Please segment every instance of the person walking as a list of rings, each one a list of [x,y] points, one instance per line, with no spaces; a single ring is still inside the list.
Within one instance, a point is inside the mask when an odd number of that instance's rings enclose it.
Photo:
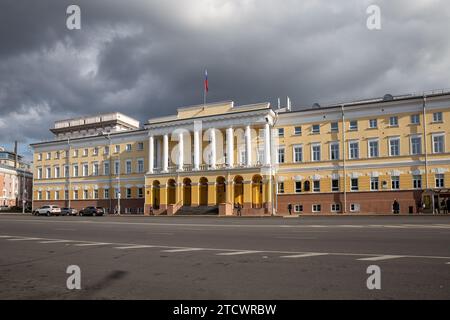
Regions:
[[[448,198],[447,198],[446,202],[447,214],[450,213],[450,197]]]
[[[287,208],[288,208],[289,215],[292,215],[292,205],[293,204],[289,203]]]
[[[153,207],[154,206],[150,205],[149,209],[149,213],[152,217],[154,214],[154,212]]]
[[[392,207],[393,209],[393,213],[395,214],[399,214],[400,208],[399,201],[398,203],[397,199],[395,199]]]
[[[241,204],[238,202],[237,205],[237,216],[242,216],[241,210],[242,208]]]

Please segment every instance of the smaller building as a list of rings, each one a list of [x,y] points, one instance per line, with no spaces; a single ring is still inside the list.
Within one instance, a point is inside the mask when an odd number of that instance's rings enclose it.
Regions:
[[[22,207],[23,203],[27,207],[31,207],[32,201],[32,190],[33,178],[30,164],[23,160],[23,157],[17,153],[17,144],[14,152],[5,150],[6,149],[0,146],[0,206],[17,207]]]

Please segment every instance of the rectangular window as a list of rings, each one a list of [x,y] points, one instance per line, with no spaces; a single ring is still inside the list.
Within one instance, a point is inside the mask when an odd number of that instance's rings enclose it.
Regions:
[[[335,142],[330,144],[330,160],[339,160],[339,143],[337,142]]]
[[[38,168],[37,173],[37,177],[38,179],[42,179],[42,171],[43,173],[42,168]]]
[[[66,150],[65,153],[65,158],[69,158],[69,150]]]
[[[297,193],[301,193],[302,189],[302,185],[301,181],[296,181],[295,184],[295,192]]]
[[[83,172],[82,173],[84,177],[85,175],[85,177],[89,175],[89,165],[87,164],[83,164],[82,168]]]
[[[99,165],[98,163],[94,163],[93,166],[93,174],[94,176],[98,176],[99,174]]]
[[[144,195],[143,188],[138,188],[138,198],[143,198]]]
[[[117,159],[114,164],[114,172],[116,175],[120,174],[120,163]]]
[[[46,160],[50,160],[51,158],[51,154],[49,151],[46,155]]]
[[[444,188],[444,174],[436,174],[435,177],[435,184],[436,188]]]
[[[51,195],[50,191],[46,191],[46,200],[51,200]]]
[[[350,211],[353,212],[360,212],[360,204],[355,203],[351,203],[350,206]]]
[[[54,168],[55,174],[55,178],[60,178],[60,167],[56,167]]]
[[[278,137],[284,137],[284,128],[278,128]]]
[[[314,124],[316,125],[312,125],[312,134],[320,134],[320,125],[318,124]]]
[[[320,144],[314,144],[311,146],[312,160],[313,161],[321,161],[321,148]]]
[[[46,168],[46,177],[47,179],[51,178],[51,168],[47,167],[49,168]]]
[[[138,173],[143,173],[144,171],[144,160],[142,159],[138,159],[137,164],[137,169]]]
[[[86,147],[83,151],[83,156],[88,156],[88,150]]]
[[[37,198],[38,200],[42,200],[42,191],[38,191],[37,194]]]
[[[104,175],[110,175],[110,166],[109,162],[104,162],[103,165],[104,169],[103,167],[104,171]]]
[[[320,180],[314,180],[313,183],[313,192],[320,192]]]
[[[115,153],[119,153],[120,151],[120,145],[115,145]]]
[[[351,121],[350,121],[349,125],[349,129],[353,131],[356,130],[358,130],[358,122],[355,120]]]
[[[137,150],[140,151],[144,150],[144,143],[142,142],[138,142],[137,146]]]
[[[339,131],[338,122],[332,122],[331,125],[331,132],[337,132]]]
[[[411,151],[411,155],[418,155],[422,153],[421,148],[421,136],[414,136],[410,138]]]
[[[369,122],[369,128],[373,129],[376,128],[377,128],[377,119],[370,119]]]
[[[78,177],[79,175],[79,169],[78,165],[73,165],[73,175],[74,177]]]
[[[96,156],[98,155],[98,149],[99,151],[98,147],[95,147],[93,150],[93,155]]]
[[[55,159],[60,159],[60,153],[58,150],[55,154]]]
[[[392,176],[391,179],[391,189],[394,190],[399,190],[400,188],[400,177],[398,176]]]
[[[110,146],[105,146],[104,151],[104,155],[109,155],[109,150],[110,152],[109,147]]]
[[[70,191],[66,190],[64,192],[64,200],[68,200],[69,198],[69,192]]]
[[[359,157],[359,142],[357,141],[350,141],[349,144],[349,158],[352,159],[358,159]]]
[[[444,134],[434,134],[436,135],[432,135],[433,143],[433,153],[444,153]]]
[[[420,116],[419,114],[415,114],[410,116],[410,120],[411,124],[420,124]]]
[[[131,188],[127,188],[126,191],[126,198],[129,198],[127,199],[131,198]]]
[[[312,212],[316,213],[321,212],[321,205],[319,204],[313,204],[312,207]]]
[[[371,191],[375,191],[379,190],[379,178],[377,177],[371,177],[370,182],[370,189]]]
[[[37,159],[39,161],[43,160],[42,159],[42,153],[39,153]]]
[[[54,200],[60,200],[60,196],[59,198],[60,195],[60,192],[59,191],[55,191],[54,194]]]
[[[126,163],[126,174],[131,174],[132,172],[132,162],[131,160],[127,160]]]
[[[371,158],[378,157],[379,155],[378,140],[369,140],[368,145],[369,143],[369,157]]]
[[[73,198],[74,200],[78,200],[79,199],[78,194],[78,190],[74,190],[73,193]]]
[[[339,190],[339,179],[333,179],[332,182],[332,192],[338,192]]]
[[[278,163],[284,163],[285,161],[285,151],[284,147],[280,147],[279,149],[278,147]]]
[[[400,138],[396,137],[392,137],[394,138],[389,138],[389,155],[392,156],[399,156],[400,154]]]
[[[83,199],[89,199],[89,194],[88,190],[83,190]]]
[[[104,189],[104,199],[109,199],[109,189]]]
[[[127,152],[131,152],[132,150],[132,145],[131,144],[127,144],[126,146],[126,150]]]
[[[70,167],[67,165],[65,165],[64,168],[64,177],[69,177],[69,173]]]
[[[389,121],[389,125],[392,127],[398,127],[398,117],[396,116],[391,116]]]
[[[359,178],[352,178],[351,181],[351,191],[357,191],[359,190],[358,179]]]
[[[335,212],[333,213],[339,212],[341,211],[341,207],[339,203],[334,203],[332,204],[331,205],[331,212]]]
[[[298,127],[295,127],[294,130],[294,134],[297,135],[302,135],[302,129],[299,125]]]
[[[284,192],[284,182],[279,182],[277,185],[277,190],[279,194],[283,194]]]
[[[442,112],[437,112],[433,113],[433,122],[438,123],[444,122],[443,121],[443,117]]]
[[[303,205],[297,204],[295,204],[294,207],[294,212],[299,213],[303,212]]]
[[[301,146],[294,146],[294,162],[299,163],[297,162],[302,162],[303,156],[303,147]]]
[[[421,175],[413,175],[413,188],[416,189],[421,189],[422,187],[422,179]]]
[[[94,189],[93,193],[93,197],[94,199],[98,199],[99,197],[98,196],[99,194],[97,189]]]

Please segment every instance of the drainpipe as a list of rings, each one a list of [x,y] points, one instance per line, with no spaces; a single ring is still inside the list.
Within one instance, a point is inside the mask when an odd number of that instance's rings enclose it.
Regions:
[[[343,214],[347,213],[347,193],[346,188],[347,184],[346,163],[346,137],[345,133],[346,129],[345,120],[344,105],[341,105],[342,119],[342,133],[343,149],[343,165],[344,185],[344,190],[343,188],[344,196],[344,203]]]

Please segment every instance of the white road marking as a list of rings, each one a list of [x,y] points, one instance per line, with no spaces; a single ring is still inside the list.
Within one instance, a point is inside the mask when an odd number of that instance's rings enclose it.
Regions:
[[[163,250],[162,252],[174,253],[181,252],[185,252],[196,251],[205,250],[202,248],[181,248],[177,249],[175,249]]]
[[[226,256],[239,255],[250,254],[264,252],[262,251],[254,251],[249,250],[245,251],[240,251],[232,252],[220,253],[216,255]]]
[[[108,245],[112,243],[82,243],[80,244],[74,244],[74,246],[84,247],[85,246],[95,246]]]
[[[306,254],[290,255],[282,256],[279,258],[302,258],[307,257],[324,256],[329,254],[327,253],[304,253]]]
[[[146,245],[135,245],[133,246],[128,246],[118,247],[114,247],[114,249],[124,250],[131,249],[135,249],[148,248],[152,248],[156,246]]]
[[[399,258],[403,258],[405,256],[395,255],[384,255],[380,256],[365,258],[361,258],[356,260],[363,261],[379,261],[393,259]]]
[[[38,240],[42,238],[13,238],[11,239],[7,239],[5,240],[12,241],[25,241]]]
[[[12,238],[12,236],[2,235],[0,235],[0,238]]]
[[[38,243],[46,244],[59,243],[74,242],[70,240],[50,240],[48,241],[41,241]]]

